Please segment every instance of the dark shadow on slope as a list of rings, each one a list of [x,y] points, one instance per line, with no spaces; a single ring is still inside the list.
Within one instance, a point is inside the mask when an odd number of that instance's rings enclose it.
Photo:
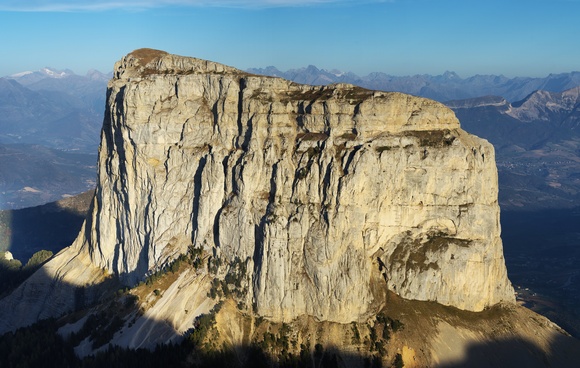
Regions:
[[[546,354],[534,344],[522,339],[511,339],[495,341],[483,344],[478,344],[468,347],[464,358],[454,362],[441,364],[440,368],[474,368],[511,367],[524,367],[528,368],[555,367],[570,368],[578,366],[578,342],[564,335],[558,335],[552,343],[550,347],[550,353]]]
[[[167,322],[142,318],[143,313],[135,295],[129,294],[114,277],[96,285],[73,285],[50,277],[42,267],[26,280],[16,291],[0,300],[0,367],[134,367],[191,366],[186,359],[194,347],[181,342],[186,341]],[[151,334],[153,339],[165,338],[165,342],[175,341],[179,343],[160,346],[156,348],[145,340],[145,346],[153,348],[154,352],[142,349],[131,350],[109,345],[109,341],[116,335],[122,337],[122,330],[135,334]],[[77,357],[77,353],[84,354],[85,349],[103,351],[83,360]],[[215,361],[221,353],[212,354],[211,361]]]
[[[275,358],[269,355],[257,346],[239,346],[213,353],[206,353],[198,351],[195,346],[186,341],[180,344],[169,346],[159,346],[153,351],[112,348],[101,354],[84,359],[81,363],[81,367],[110,367],[117,368],[133,367],[137,368],[146,367],[188,367],[267,368],[271,367],[286,368],[302,367],[307,368],[376,368],[393,366],[389,363],[383,363],[379,357],[365,357],[360,354],[344,352],[332,347],[326,349],[320,346],[314,349],[303,350],[298,354],[287,354],[279,358]]]
[[[30,325],[39,320],[51,318],[57,318],[70,313],[75,313],[91,306],[111,300],[114,296],[116,291],[121,287],[116,277],[108,277],[96,284],[81,283],[74,285],[63,281],[60,275],[55,278],[46,273],[45,267],[41,267],[26,279],[12,292],[0,298],[0,333],[13,330],[17,328]],[[81,268],[84,264],[72,258],[65,266],[78,266],[76,270],[80,274],[87,271]]]
[[[22,318],[31,321],[38,317],[42,319],[53,317],[60,320],[49,320],[31,328],[26,328],[15,334],[10,333],[0,337],[0,366],[14,366],[16,362],[29,362],[29,366],[58,367],[72,366],[77,367],[155,367],[164,366],[187,367],[196,366],[213,367],[376,367],[394,365],[395,361],[382,362],[374,357],[320,346],[316,349],[293,355],[286,353],[273,357],[264,352],[259,344],[222,348],[206,351],[189,338],[173,345],[160,346],[152,352],[148,350],[131,350],[107,346],[106,342],[120,330],[119,314],[124,310],[138,312],[138,306],[131,304],[115,279],[100,285],[76,286],[54,281],[41,270],[32,276],[37,284],[34,306],[13,304],[9,310],[2,305],[7,300],[0,300],[0,324],[7,319],[13,321]],[[461,367],[510,367],[515,366],[538,367],[577,367],[579,351],[577,341],[563,335],[558,335],[546,351],[522,339],[506,339],[473,345],[467,350],[463,359],[439,366],[448,368]],[[526,218],[519,213],[512,216],[502,214],[505,235],[506,228],[519,229],[520,233],[507,230],[506,239],[506,257],[509,271],[511,250],[521,253],[527,249],[532,260],[545,252],[548,256],[555,253],[544,238],[533,239],[534,235],[522,236],[531,229],[541,229],[553,231],[555,236],[561,228],[574,232],[574,222],[563,221],[571,215],[552,212]],[[60,326],[77,321],[97,303],[102,306],[93,310],[98,317],[89,322],[85,321],[86,329],[91,336],[88,342],[104,349],[100,354],[81,360],[70,354],[80,341],[63,340],[53,332]],[[161,331],[167,331],[166,341],[179,341],[181,337],[166,322],[142,318],[140,322],[136,319],[128,318],[124,323],[134,328],[124,332],[144,334]],[[52,314],[50,304],[62,306],[68,317]],[[514,239],[524,241],[518,246],[509,246]],[[15,293],[22,295],[27,289],[23,289]],[[42,290],[42,296],[38,296],[38,290]]]
[[[317,343],[313,349],[302,348],[295,354],[284,352],[274,357],[269,354],[258,344],[229,347],[210,351],[187,338],[176,344],[160,345],[151,350],[141,349],[134,350],[112,346],[107,347],[96,354],[80,359],[75,356],[71,339],[64,339],[53,332],[60,327],[60,322],[55,320],[47,320],[28,328],[0,337],[0,366],[14,366],[73,367],[145,368],[150,367],[250,367],[254,368],[265,367],[347,368],[364,367],[403,367],[401,355],[382,361],[379,355],[367,355],[350,351],[343,351],[331,346],[324,347]],[[469,348],[464,359],[454,363],[435,365],[433,367],[450,368],[470,367],[468,368],[555,367],[565,368],[577,366],[578,344],[572,344],[564,337],[555,341],[551,348],[552,353],[548,355],[544,354],[534,345],[520,340],[507,340],[473,346]]]
[[[42,250],[49,250],[55,254],[65,247],[71,245],[78,234],[87,213],[94,191],[88,191],[77,196],[35,207],[16,210],[10,210],[0,211],[0,250],[9,250],[15,258],[20,260],[24,265],[35,252]]]
[[[396,366],[401,357],[394,352],[388,342],[383,348],[390,353],[389,358],[382,361],[377,349],[372,353],[349,351],[311,341],[311,347],[299,346],[297,350],[290,349],[292,335],[265,333],[246,345],[232,346],[211,346],[211,340],[199,334],[212,323],[211,318],[198,318],[195,329],[190,330],[189,335],[183,338],[164,321],[148,319],[139,314],[139,306],[134,297],[119,289],[113,280],[99,285],[80,287],[55,281],[47,276],[42,269],[28,280],[50,288],[40,296],[35,294],[36,302],[32,308],[12,303],[11,313],[6,313],[6,299],[0,301],[0,323],[24,317],[38,316],[45,321],[0,336],[0,366],[87,367],[239,367],[369,367]],[[500,340],[471,346],[460,361],[439,365],[446,368],[465,367],[576,367],[580,353],[578,340],[562,334],[556,337],[545,353],[535,345],[520,339]],[[108,341],[124,334],[152,334],[170,330],[164,341],[174,341],[170,345],[160,345],[149,350],[132,350],[108,345]],[[74,348],[83,345],[103,349],[95,355],[80,359],[75,356]],[[68,309],[65,316],[49,315],[55,305]],[[70,333],[64,333],[65,339],[55,332],[64,326],[68,326]],[[25,295],[28,289],[22,289],[11,297]],[[420,329],[421,326],[404,325],[408,328]],[[273,349],[277,352],[275,356],[268,354]],[[76,322],[77,328],[69,329]],[[413,303],[405,300],[404,305]],[[446,308],[438,305],[437,310]]]

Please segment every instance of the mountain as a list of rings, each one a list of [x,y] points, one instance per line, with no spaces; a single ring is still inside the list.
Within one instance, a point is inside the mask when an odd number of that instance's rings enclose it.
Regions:
[[[438,102],[403,94],[371,91],[345,84],[323,87],[301,85],[277,78],[255,76],[225,65],[143,48],[130,53],[115,65],[114,78],[109,85],[99,160],[97,189],[87,218],[74,244],[55,255],[10,295],[0,300],[0,331],[12,331],[44,319],[50,319],[23,332],[29,336],[43,335],[74,350],[79,357],[108,352],[116,357],[148,353],[125,350],[177,343],[158,351],[200,364],[252,366],[259,361],[271,365],[377,366],[388,365],[443,366],[521,364],[528,366],[571,366],[577,362],[579,342],[546,319],[515,304],[514,291],[507,277],[499,231],[498,187],[493,147],[486,141],[463,131],[451,110]],[[61,339],[49,333],[58,330]]]
[[[45,68],[40,71],[21,73],[0,79],[0,143],[9,144],[15,143],[34,144],[41,144],[51,148],[95,153],[98,146],[104,103],[104,95],[108,77],[96,71],[91,71],[84,77],[76,75],[70,71],[59,71]]]
[[[74,72],[68,69],[64,70],[57,70],[49,67],[45,67],[40,70],[36,71],[26,71],[18,73],[8,76],[9,79],[12,79],[17,81],[21,84],[26,86],[47,79],[61,79],[69,77],[74,75]]]
[[[70,83],[71,78],[84,84],[86,84],[90,81],[97,81],[106,82],[111,78],[111,73],[105,74],[93,69],[89,70],[85,76],[79,76],[69,69],[63,70],[57,70],[49,67],[45,67],[37,71],[27,71],[14,74],[6,77],[8,79],[14,80],[23,86],[30,87],[35,90],[42,89],[37,86],[43,86],[54,84],[64,85],[58,81]],[[54,88],[46,88],[50,90]]]
[[[571,208],[580,206],[580,179],[578,175],[580,171],[580,97],[580,88],[576,87],[562,92],[535,91],[522,100],[511,104],[503,98],[490,96],[472,99],[446,102],[454,111],[466,130],[489,140],[495,146],[500,180],[500,202],[503,209],[522,209],[531,210],[541,208]]]
[[[501,96],[509,101],[519,101],[534,91],[543,90],[554,92],[560,92],[580,85],[580,72],[575,72],[556,74],[551,74],[546,77],[540,78],[523,77],[509,78],[504,76],[486,75],[477,75],[463,79],[453,72],[448,71],[441,75],[434,76],[430,75],[394,76],[379,72],[373,72],[364,77],[360,77],[351,72],[327,71],[311,65],[305,68],[294,69],[283,72],[272,66],[265,68],[253,68],[246,70],[250,73],[280,77],[300,83],[323,85],[335,83],[349,83],[374,90],[391,91],[396,91],[434,99],[441,102],[452,100],[474,98],[489,95],[496,95]]]
[[[85,76],[75,75],[71,70],[59,71],[44,67],[41,71],[21,73],[0,79],[0,209],[13,209],[39,205],[60,199],[64,195],[78,194],[94,187],[96,156],[104,113],[106,84],[110,76],[93,70]]]

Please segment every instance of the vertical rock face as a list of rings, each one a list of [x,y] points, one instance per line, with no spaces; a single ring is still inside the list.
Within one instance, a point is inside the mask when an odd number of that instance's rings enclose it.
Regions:
[[[288,320],[303,314],[340,322],[362,318],[381,305],[384,285],[405,298],[434,301],[476,311],[501,301],[513,301],[513,290],[507,278],[500,237],[497,177],[492,145],[463,131],[451,110],[433,101],[397,93],[374,92],[347,85],[316,87],[295,84],[282,79],[256,76],[216,63],[145,49],[130,53],[115,65],[115,77],[110,81],[99,158],[99,179],[92,212],[75,246],[89,253],[94,265],[117,273],[127,284],[135,284],[147,274],[170,262],[193,245],[210,253],[222,278],[243,263],[246,304],[253,305],[258,314],[277,320]]]

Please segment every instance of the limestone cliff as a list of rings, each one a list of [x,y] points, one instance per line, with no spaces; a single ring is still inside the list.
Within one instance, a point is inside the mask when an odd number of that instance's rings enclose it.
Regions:
[[[506,275],[500,237],[496,171],[492,145],[461,130],[453,112],[437,102],[397,93],[374,92],[347,85],[316,87],[295,84],[282,79],[250,75],[225,65],[148,50],[138,50],[118,61],[109,87],[99,160],[99,176],[94,208],[81,241],[96,265],[119,274],[130,285],[185,252],[189,245],[201,246],[222,262],[222,275],[237,258],[246,264],[247,303],[254,305],[258,314],[284,321],[306,313],[323,320],[348,321],[362,317],[383,301],[373,293],[373,282],[386,282],[389,288],[406,298],[435,301],[474,311],[502,301],[513,301],[513,292]]]
[[[386,303],[385,292],[388,288],[406,299],[429,300],[476,312],[502,301],[514,302],[514,294],[506,273],[500,236],[497,177],[493,148],[488,142],[462,131],[452,111],[437,102],[403,94],[371,91],[344,84],[321,87],[304,86],[281,79],[252,75],[217,63],[145,49],[132,52],[115,65],[114,77],[109,84],[98,166],[98,183],[92,209],[76,242],[43,268],[52,278],[87,288],[108,272],[118,275],[125,284],[133,285],[174,260],[191,246],[204,248],[217,279],[236,273],[243,292],[238,297],[243,305],[274,321],[287,321],[304,314],[322,320],[346,322],[368,318]],[[87,265],[82,277],[72,277],[70,258]],[[61,302],[61,313],[73,307],[74,297]],[[37,298],[50,305],[50,293]],[[14,297],[2,305],[15,305]]]

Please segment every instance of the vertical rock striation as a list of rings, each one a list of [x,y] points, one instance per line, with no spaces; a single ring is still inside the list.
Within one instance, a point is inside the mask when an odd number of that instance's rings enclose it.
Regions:
[[[405,298],[434,301],[474,311],[502,301],[513,301],[513,291],[507,278],[500,237],[497,179],[493,148],[488,142],[463,132],[451,110],[433,101],[397,93],[374,92],[348,85],[316,87],[295,84],[282,79],[256,76],[216,63],[146,49],[134,51],[117,63],[109,87],[99,160],[99,178],[94,207],[80,240],[96,265],[117,273],[131,285],[186,251],[189,245],[200,246],[222,261],[221,274],[233,271],[229,265],[244,262],[248,289],[246,300],[259,314],[278,320],[288,320],[305,313],[324,320],[349,321],[373,312],[382,301],[376,286],[382,283]]]
[[[219,279],[236,273],[243,288],[240,301],[260,315],[284,322],[305,314],[324,320],[343,322],[366,319],[383,305],[387,288],[409,299],[430,300],[475,312],[502,301],[514,302],[513,290],[507,277],[500,236],[497,177],[493,148],[488,142],[462,131],[453,112],[438,102],[397,93],[375,92],[344,84],[316,87],[296,84],[282,79],[252,75],[217,63],[145,49],[132,52],[115,65],[114,78],[110,81],[98,165],[98,183],[91,213],[74,245],[47,264],[56,276],[66,272],[72,253],[95,270],[107,270],[131,286],[186,252],[189,246],[201,247],[211,256],[210,263]]]

